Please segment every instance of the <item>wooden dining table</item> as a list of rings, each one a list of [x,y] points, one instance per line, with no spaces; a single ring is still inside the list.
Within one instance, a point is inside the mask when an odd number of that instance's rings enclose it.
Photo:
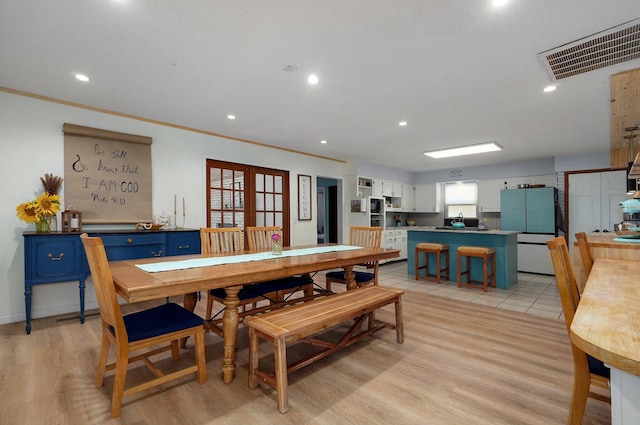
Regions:
[[[222,369],[224,383],[232,383],[235,372],[235,355],[237,332],[239,323],[238,306],[239,301],[238,294],[243,285],[255,283],[324,270],[339,268],[344,269],[348,290],[356,288],[353,266],[364,262],[394,258],[399,256],[399,250],[394,249],[358,247],[354,249],[332,250],[344,247],[333,243],[320,246],[307,246],[283,248],[283,256],[276,255],[254,262],[252,255],[257,253],[248,251],[242,254],[227,253],[139,259],[109,262],[117,293],[127,302],[132,303],[180,295],[217,288],[224,288],[226,292],[223,326],[224,349]],[[172,263],[179,265],[194,262],[201,262],[209,258],[235,256],[246,256],[233,258],[234,262],[224,264],[208,265],[164,271],[145,271],[140,267],[156,267]],[[329,252],[309,253],[326,249]]]
[[[604,362],[611,370],[612,425],[640,425],[640,261],[619,259],[596,258],[583,292],[571,326],[570,338],[575,345],[585,352]]]

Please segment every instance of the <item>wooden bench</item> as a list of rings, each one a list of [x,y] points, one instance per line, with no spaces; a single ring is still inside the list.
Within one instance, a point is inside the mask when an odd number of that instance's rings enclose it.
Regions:
[[[405,291],[377,286],[367,286],[268,313],[245,319],[245,324],[249,329],[249,386],[252,390],[257,388],[260,380],[276,390],[278,410],[284,414],[288,409],[288,374],[325,357],[364,338],[385,327],[395,328],[398,344],[404,341],[401,296]],[[287,344],[302,340],[325,349],[287,366]],[[273,343],[275,360],[274,373],[268,373],[259,368],[259,337]],[[355,318],[355,321],[337,343],[310,338],[311,336]],[[376,321],[374,316],[375,310],[389,304],[395,304],[395,325]]]

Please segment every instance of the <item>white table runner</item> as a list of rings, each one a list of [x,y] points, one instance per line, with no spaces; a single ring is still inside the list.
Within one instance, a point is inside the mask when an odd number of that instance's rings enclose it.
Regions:
[[[307,248],[288,250],[284,250],[281,255],[273,255],[270,251],[257,253],[234,255],[229,256],[170,261],[148,264],[136,264],[135,266],[147,272],[151,273],[193,268],[245,262],[275,259],[282,257],[289,257],[314,254],[360,249],[363,248],[358,246],[340,245],[322,246]]]

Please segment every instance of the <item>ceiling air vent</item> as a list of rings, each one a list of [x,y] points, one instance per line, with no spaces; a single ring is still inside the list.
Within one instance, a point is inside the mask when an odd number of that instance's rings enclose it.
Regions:
[[[636,19],[626,23],[538,54],[538,58],[553,80],[559,80],[609,66],[640,58],[640,19]]]

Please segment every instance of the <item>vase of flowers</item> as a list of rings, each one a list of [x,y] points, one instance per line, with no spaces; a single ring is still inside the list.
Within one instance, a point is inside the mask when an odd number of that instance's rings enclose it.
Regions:
[[[272,254],[275,255],[281,255],[282,253],[282,243],[280,235],[278,233],[274,233],[271,238],[272,240]]]
[[[55,217],[56,213],[60,211],[60,199],[59,195],[51,195],[45,192],[33,201],[28,201],[21,204],[16,207],[17,216],[27,223],[36,223],[36,231],[40,233],[47,233],[51,231],[51,222]]]
[[[46,233],[51,232],[56,215],[60,210],[60,197],[57,193],[59,190],[63,179],[49,174],[45,174],[45,178],[41,178],[45,192],[34,200],[22,203],[16,207],[16,213],[19,218],[27,223],[35,223],[36,227],[36,232],[41,233]]]

